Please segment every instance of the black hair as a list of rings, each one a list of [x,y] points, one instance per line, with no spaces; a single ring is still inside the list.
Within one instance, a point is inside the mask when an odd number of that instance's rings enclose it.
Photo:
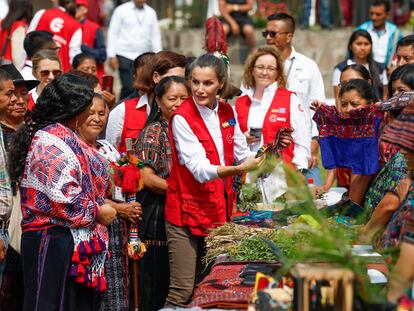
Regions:
[[[75,69],[77,69],[80,64],[84,61],[88,59],[91,59],[95,61],[96,64],[97,62],[97,60],[92,54],[88,53],[78,53],[73,59],[72,63],[72,67]]]
[[[273,21],[275,20],[280,21],[278,20],[283,21],[286,23],[287,27],[287,31],[294,33],[295,31],[295,27],[296,27],[294,18],[290,15],[286,13],[276,13],[267,17],[268,22],[269,21]]]
[[[84,79],[71,73],[67,73],[57,77],[49,84],[45,87],[38,100],[32,112],[31,120],[27,123],[22,125],[16,133],[12,136],[9,151],[9,170],[12,186],[15,192],[21,179],[25,165],[27,155],[33,137],[37,131],[51,124],[61,122],[69,121],[85,110],[92,102],[94,92],[92,86]]]
[[[369,83],[368,81],[361,79],[353,79],[348,82],[340,88],[339,95],[340,99],[342,97],[344,93],[354,90],[363,98],[365,99],[370,103],[372,103],[376,101],[376,97],[372,87]]]
[[[2,69],[0,69],[0,83],[5,82],[3,81],[13,80],[13,77],[6,71]]]
[[[63,7],[69,15],[75,18],[76,14],[77,7],[76,2],[75,0],[59,0],[59,5]]]
[[[32,1],[28,0],[11,0],[9,3],[9,10],[7,14],[4,18],[1,23],[1,28],[6,30],[10,30],[14,22],[25,19],[27,23],[31,23],[30,22],[33,16],[33,8]]]
[[[372,83],[372,78],[370,73],[368,69],[364,66],[360,64],[350,64],[352,65],[348,65],[342,69],[341,74],[342,76],[342,73],[348,70],[352,70],[358,72],[364,80],[371,81]]]
[[[374,0],[371,2],[371,6],[382,6],[382,4],[385,8],[386,12],[389,12],[390,10],[390,2],[387,0]]]
[[[393,93],[392,90],[392,83],[400,79],[402,83],[406,85],[412,90],[414,90],[414,64],[405,64],[395,69],[390,76],[388,86],[389,93],[391,98]]]
[[[410,34],[412,35],[408,35],[402,38],[397,42],[397,46],[396,50],[398,50],[399,47],[404,47],[411,46],[411,48],[414,48],[414,35]]]
[[[148,57],[156,55],[155,54],[155,52],[145,52],[141,54],[136,58],[135,59],[133,63],[134,72],[138,69],[136,68],[142,67],[146,62]]]
[[[77,75],[81,77],[90,83],[93,88],[97,87],[99,84],[99,80],[96,75],[91,74],[78,70],[71,70],[70,73]]]
[[[368,63],[369,71],[372,79],[372,83],[374,87],[379,98],[382,98],[383,94],[383,86],[382,82],[380,78],[381,73],[378,65],[375,61],[373,57],[373,44],[371,35],[365,30],[357,30],[352,33],[349,39],[347,49],[348,47],[348,58],[353,58],[354,57],[353,53],[351,49],[352,44],[360,37],[367,39],[371,45],[371,51],[367,58],[366,62]]]
[[[36,54],[40,50],[48,48],[53,42],[54,44],[53,36],[50,32],[44,31],[32,31],[27,34],[23,42],[24,49],[29,59],[31,59],[35,53]]]
[[[185,74],[185,80],[187,81],[191,79],[191,67],[192,63],[196,60],[196,57],[192,56],[188,56],[189,57],[186,57]]]
[[[189,94],[190,90],[184,78],[177,76],[168,76],[163,78],[162,78],[156,86],[154,90],[154,97],[152,106],[150,114],[147,119],[146,126],[156,121],[160,120],[161,116],[161,112],[159,111],[158,106],[156,103],[156,98],[161,99],[165,94],[173,83],[182,84],[186,87],[186,88]]]

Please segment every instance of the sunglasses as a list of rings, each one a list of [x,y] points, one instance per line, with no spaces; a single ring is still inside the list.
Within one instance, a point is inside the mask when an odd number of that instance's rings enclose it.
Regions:
[[[56,77],[63,73],[62,72],[61,70],[51,70],[53,71],[47,70],[41,70],[40,73],[41,76],[45,78],[46,77],[47,77],[52,73],[54,77]]]
[[[266,31],[262,31],[262,35],[264,38],[268,38],[266,37],[269,36],[272,38],[273,38],[279,35],[291,33],[289,32],[280,32],[270,31],[264,30]]]

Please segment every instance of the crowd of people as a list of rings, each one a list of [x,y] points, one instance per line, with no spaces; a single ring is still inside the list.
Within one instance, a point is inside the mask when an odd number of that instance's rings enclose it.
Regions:
[[[189,303],[195,286],[209,272],[202,261],[208,231],[228,221],[237,210],[236,178],[267,165],[261,147],[278,139],[282,147],[281,158],[320,190],[328,191],[335,183],[349,190],[345,205],[368,213],[359,235],[360,242],[373,243],[378,250],[398,247],[400,254],[388,290],[388,300],[396,303],[414,277],[411,259],[414,254],[414,215],[412,177],[414,166],[414,35],[403,36],[395,26],[386,21],[389,3],[383,0],[373,0],[370,9],[371,20],[354,31],[349,39],[345,59],[333,68],[332,83],[336,105],[326,106],[325,88],[318,64],[295,49],[293,45],[296,23],[293,17],[285,13],[271,14],[262,33],[267,45],[258,48],[250,35],[252,28],[241,13],[249,10],[253,1],[220,1],[220,8],[225,12],[220,29],[214,28],[215,35],[244,32],[250,48],[239,92],[229,79],[230,64],[222,49],[193,58],[163,50],[156,12],[142,0],[132,0],[118,6],[113,13],[106,42],[100,26],[85,18],[89,4],[84,0],[59,0],[56,7],[34,13],[31,0],[11,0],[9,13],[1,22],[0,39],[0,310],[128,310],[133,307],[132,286],[134,275],[127,253],[129,227],[138,224],[140,238],[147,248],[138,268],[139,307],[143,310],[158,310],[164,307],[184,307]],[[127,150],[131,139],[133,152],[141,161],[140,174],[144,186],[130,203],[113,185],[113,167]],[[256,181],[266,203],[270,203],[285,194],[288,188],[283,165],[276,165],[271,174]],[[106,60],[112,69],[119,71],[122,88],[118,103],[104,67]],[[319,155],[327,171],[326,181],[321,178]],[[231,15],[243,24],[239,29]],[[226,43],[215,41],[217,47]]]

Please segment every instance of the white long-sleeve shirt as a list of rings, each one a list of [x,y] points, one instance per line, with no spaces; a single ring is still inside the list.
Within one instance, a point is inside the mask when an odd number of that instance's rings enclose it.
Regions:
[[[80,28],[74,32],[69,43],[69,60],[72,65],[73,58],[77,55],[81,53],[82,35],[82,29]],[[27,32],[29,33],[30,32],[36,30],[37,27],[40,20],[42,16],[45,12],[47,10],[43,9],[37,12],[30,23],[29,27]],[[58,7],[63,11],[65,11],[66,10],[62,7]]]
[[[162,50],[162,45],[160,28],[158,22],[157,15],[154,9],[145,4],[142,9],[137,8],[132,0],[117,7],[113,13],[108,30],[107,57],[113,57],[119,55],[132,60],[141,54],[148,51],[158,52]]]
[[[284,61],[284,68],[287,79],[287,89],[296,93],[304,109],[310,113],[310,117],[313,117],[314,112],[310,110],[310,103],[315,100],[326,102],[323,79],[317,64],[311,59],[298,52],[292,47],[291,55]],[[312,120],[312,138],[319,135],[317,128],[316,123]]]
[[[106,129],[105,135],[105,139],[112,145],[116,148],[118,148],[120,143],[121,143],[125,117],[125,103],[123,102],[118,105],[110,112]],[[147,94],[142,95],[137,102],[137,109],[145,105],[147,106],[147,116],[149,115],[151,108],[149,103]]]
[[[292,136],[294,144],[294,156],[292,162],[299,169],[307,169],[310,156],[311,134],[311,121],[309,113],[309,110],[303,107],[297,95],[292,94],[290,100],[290,125],[293,130]],[[276,81],[274,83],[265,88],[262,99],[259,101],[253,98],[254,89],[246,89],[246,94],[250,97],[251,103],[247,124],[249,128],[262,128],[265,117],[269,109],[278,86]],[[263,144],[263,136],[262,134],[260,143],[250,146],[251,151],[257,151]]]
[[[205,150],[200,142],[185,119],[179,115],[175,115],[172,120],[172,125],[173,137],[177,154],[180,164],[185,165],[196,180],[202,183],[219,178],[217,171],[219,166],[211,164],[209,159],[207,158]],[[206,125],[218,151],[221,165],[225,167],[223,140],[222,142],[221,124],[218,115],[218,104],[213,110],[203,106],[196,104],[197,109]],[[254,155],[249,149],[246,140],[237,122],[234,129],[234,152],[235,160],[242,162],[248,157]]]

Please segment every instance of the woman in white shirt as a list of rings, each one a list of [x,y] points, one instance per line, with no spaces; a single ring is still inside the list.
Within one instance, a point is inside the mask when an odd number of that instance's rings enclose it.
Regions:
[[[304,108],[296,94],[287,90],[283,67],[283,61],[276,49],[270,46],[259,47],[256,53],[252,54],[246,62],[244,76],[244,84],[247,88],[246,95],[239,98],[236,102],[237,119],[252,151],[256,151],[264,144],[272,142],[276,137],[278,130],[282,128],[291,128],[293,142],[289,147],[282,150],[282,157],[285,162],[293,164],[299,170],[307,171],[310,157],[311,127],[309,111]],[[258,179],[262,191],[264,202],[269,203],[286,192],[287,188],[282,167],[277,165],[273,174],[267,178]]]
[[[204,238],[209,230],[218,226],[231,219],[234,201],[230,177],[258,168],[263,162],[263,157],[254,158],[238,125],[232,108],[229,104],[217,101],[217,97],[227,84],[227,68],[222,60],[210,54],[206,54],[199,57],[193,62],[191,72],[191,86],[192,96],[188,97],[171,116],[169,124],[169,132],[172,151],[172,165],[168,185],[165,212],[167,237],[170,260],[170,287],[165,306],[186,306],[191,296],[196,282],[201,280],[202,265],[201,260],[204,254]],[[235,160],[243,163],[233,167]]]

